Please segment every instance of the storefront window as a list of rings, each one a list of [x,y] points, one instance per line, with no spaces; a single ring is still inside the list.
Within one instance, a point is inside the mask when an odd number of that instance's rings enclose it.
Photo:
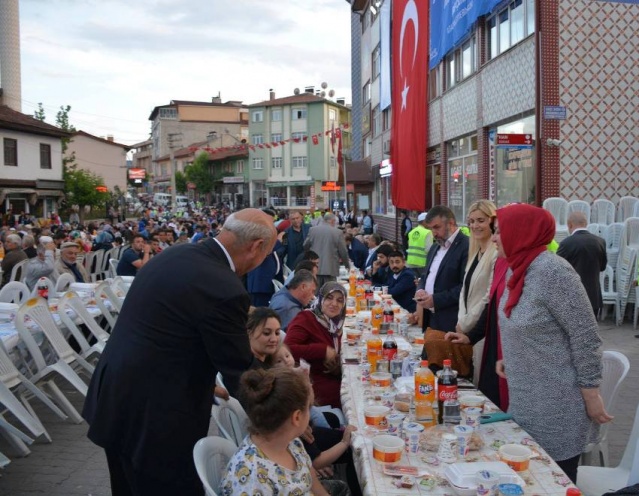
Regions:
[[[496,202],[498,206],[503,206],[513,202],[534,204],[536,193],[535,152],[535,116],[531,116],[502,126],[491,132],[492,142],[494,146],[495,168],[495,182]],[[497,134],[508,134],[516,136],[527,135],[532,137],[532,145],[503,145],[497,144]],[[517,142],[522,141],[514,137],[510,142]]]
[[[448,145],[449,158],[448,163],[449,189],[448,187],[448,205],[455,214],[458,223],[465,223],[466,211],[471,204],[478,199],[478,189],[477,140],[476,136],[473,136],[451,141]]]

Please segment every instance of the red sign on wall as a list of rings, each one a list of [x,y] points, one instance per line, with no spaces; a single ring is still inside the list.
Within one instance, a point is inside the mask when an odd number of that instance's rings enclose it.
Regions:
[[[532,134],[496,134],[496,145],[509,146],[531,146],[534,144],[534,140]]]

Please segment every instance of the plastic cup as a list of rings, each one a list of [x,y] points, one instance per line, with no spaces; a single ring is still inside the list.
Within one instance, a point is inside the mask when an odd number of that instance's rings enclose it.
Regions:
[[[371,373],[370,377],[370,381],[373,387],[387,388],[391,386],[392,378],[391,374],[387,372],[374,372],[376,373]]]
[[[457,439],[456,435],[447,433],[442,435],[440,445],[438,450],[437,457],[441,462],[446,463],[455,463],[457,460]]]
[[[395,436],[402,437],[402,424],[406,416],[402,414],[391,414],[387,416],[388,430],[388,434]]]
[[[347,344],[351,345],[355,345],[360,339],[362,334],[362,330],[352,328],[348,328],[346,331]]]
[[[402,375],[403,359],[392,359],[390,362],[390,371],[393,379],[397,379],[398,378]]]
[[[468,408],[474,407],[475,408],[480,408],[483,412],[486,399],[482,396],[476,395],[464,395],[459,398],[460,404],[462,410]]]
[[[384,295],[388,294],[388,286],[382,286],[382,294]]]
[[[529,462],[532,455],[532,451],[528,447],[517,444],[507,444],[499,447],[499,456],[501,460],[511,467],[514,471],[519,472],[528,470],[529,466]]]
[[[482,412],[481,408],[471,407],[462,410],[461,415],[462,417],[461,424],[472,428],[476,430],[479,430],[480,418]]]
[[[457,453],[460,458],[464,458],[469,455],[470,449],[470,441],[474,430],[466,426],[457,425],[453,427],[453,431],[457,438]]]
[[[424,430],[424,426],[420,424],[415,422],[405,423],[403,429],[405,434],[409,452],[414,454],[419,452],[419,445],[421,434]]]
[[[393,408],[395,397],[395,393],[391,391],[387,391],[381,394],[382,405],[389,408],[389,409]]]

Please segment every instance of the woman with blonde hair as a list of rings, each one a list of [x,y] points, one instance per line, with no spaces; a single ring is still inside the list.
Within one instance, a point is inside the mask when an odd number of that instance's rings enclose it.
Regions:
[[[458,332],[468,333],[475,325],[488,301],[488,294],[492,281],[497,253],[495,245],[491,240],[494,230],[494,224],[496,216],[496,208],[493,202],[489,200],[480,200],[473,203],[469,208],[467,220],[470,233],[468,260],[460,297],[458,319],[456,330]]]

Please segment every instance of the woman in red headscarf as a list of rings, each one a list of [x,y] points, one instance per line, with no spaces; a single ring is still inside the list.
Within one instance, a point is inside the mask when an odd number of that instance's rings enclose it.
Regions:
[[[510,269],[499,309],[499,322],[503,359],[497,363],[497,373],[508,380],[509,411],[517,422],[544,448],[574,482],[580,456],[588,442],[596,441],[599,425],[613,419],[606,411],[599,393],[602,371],[600,347],[601,343],[596,322],[585,290],[578,275],[565,260],[547,251],[546,246],[555,235],[555,220],[548,211],[531,205],[519,204],[497,210],[497,226],[494,238],[501,256],[506,258]]]

